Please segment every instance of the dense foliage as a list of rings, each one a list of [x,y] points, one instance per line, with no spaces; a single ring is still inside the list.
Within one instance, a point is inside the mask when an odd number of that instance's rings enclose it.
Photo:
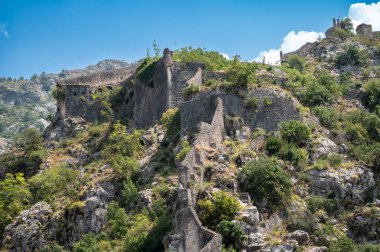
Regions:
[[[267,202],[269,209],[275,209],[287,204],[290,198],[292,191],[291,192],[292,184],[289,177],[279,166],[275,164],[273,160],[262,158],[249,162],[242,167],[242,170],[239,175],[239,183],[243,190],[248,192],[254,200],[261,202],[265,200]]]

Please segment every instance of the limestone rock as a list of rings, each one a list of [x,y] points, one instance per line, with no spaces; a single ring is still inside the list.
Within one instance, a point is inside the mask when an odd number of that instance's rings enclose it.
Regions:
[[[302,230],[295,230],[290,236],[290,238],[295,240],[297,241],[299,245],[303,245],[308,243],[310,239],[309,234],[306,232]]]
[[[320,195],[325,195],[332,192],[339,199],[350,199],[355,204],[362,203],[367,195],[369,190],[375,186],[375,183],[372,171],[362,167],[357,166],[350,169],[343,168],[339,168],[335,170],[319,170],[315,169],[308,172],[310,180],[310,187],[313,193]]]
[[[246,208],[240,215],[243,221],[252,226],[257,226],[260,220],[259,217],[259,213],[256,206],[253,206]]]
[[[53,212],[51,206],[45,202],[39,202],[31,207],[30,209],[24,211],[9,225],[5,228],[3,244],[11,244],[11,251],[28,251],[41,250],[45,248],[49,243],[49,241],[55,238],[56,226],[52,225],[51,219]]]
[[[326,137],[321,137],[317,139],[317,143],[313,152],[312,157],[314,160],[322,156],[327,155],[333,152],[336,152],[337,150],[337,146],[333,141]]]

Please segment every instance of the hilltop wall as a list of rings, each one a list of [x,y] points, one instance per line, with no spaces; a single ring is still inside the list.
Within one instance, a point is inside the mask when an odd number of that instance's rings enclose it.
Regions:
[[[237,119],[241,120],[240,124],[247,126],[252,129],[258,128],[262,128],[268,131],[277,129],[281,122],[296,119],[300,119],[300,115],[297,102],[284,91],[279,89],[267,88],[254,88],[247,93],[245,97],[236,94],[232,94],[221,91],[211,91],[199,94],[190,101],[186,102],[181,105],[181,127],[185,130],[195,130],[200,122],[211,122],[213,111],[215,108],[214,104],[216,99],[220,98],[223,103],[223,113],[225,117],[225,127],[227,131],[229,127],[229,120]],[[257,106],[247,106],[245,101],[246,97],[253,97],[257,102]]]

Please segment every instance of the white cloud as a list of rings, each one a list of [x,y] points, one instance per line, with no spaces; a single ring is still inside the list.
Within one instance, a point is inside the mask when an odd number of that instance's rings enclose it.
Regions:
[[[228,60],[232,58],[227,54],[222,52],[221,54],[224,58]]]
[[[261,62],[265,56],[265,62],[272,64],[278,64],[280,60],[280,50],[284,53],[291,52],[297,50],[301,47],[308,42],[315,42],[320,37],[324,38],[325,34],[324,33],[311,31],[312,32],[306,31],[299,31],[297,34],[295,31],[291,31],[284,37],[281,46],[277,49],[272,49],[265,51],[260,52],[258,57],[253,60]]]
[[[373,26],[373,30],[378,31],[380,31],[380,2],[376,2],[378,3],[367,4],[363,3],[357,3],[353,4],[350,6],[348,15],[352,20],[355,27],[361,24],[362,23],[370,24]]]
[[[9,38],[9,34],[6,28],[7,24],[3,23],[0,23],[0,37]]]

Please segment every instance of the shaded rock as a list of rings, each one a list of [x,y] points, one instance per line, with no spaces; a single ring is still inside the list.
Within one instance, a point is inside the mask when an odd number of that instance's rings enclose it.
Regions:
[[[259,217],[259,213],[256,206],[250,206],[252,207],[247,207],[240,215],[243,221],[252,226],[257,226],[260,220]]]
[[[307,232],[300,230],[295,230],[290,236],[290,238],[295,240],[297,241],[299,245],[303,245],[308,243],[310,239],[309,234]]]

